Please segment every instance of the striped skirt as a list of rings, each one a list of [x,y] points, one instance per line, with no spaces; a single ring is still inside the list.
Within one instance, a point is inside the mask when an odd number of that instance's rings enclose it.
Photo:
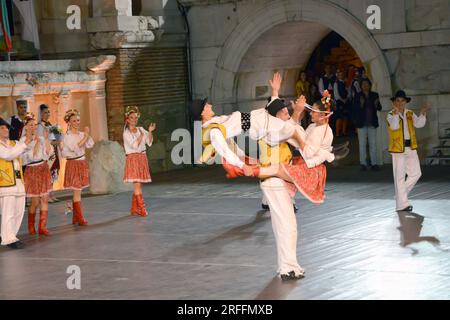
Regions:
[[[40,197],[48,195],[52,190],[52,180],[47,160],[40,164],[27,166],[24,175],[24,180],[25,190],[27,197]]]
[[[300,157],[293,159],[292,164],[282,166],[284,170],[290,177],[293,183],[287,183],[288,189],[291,195],[294,195],[298,191],[304,195],[307,199],[313,203],[323,203],[325,198],[325,192],[326,176],[327,174],[325,165],[321,164],[312,168],[308,168],[304,160]]]
[[[67,160],[65,168],[64,184],[64,188],[68,189],[77,190],[81,190],[87,187],[89,187],[90,183],[89,176],[89,166],[87,160]]]
[[[146,153],[133,153],[127,155],[126,158],[124,177],[123,181],[127,183],[132,183],[136,182],[143,183],[148,183],[152,181],[151,179],[148,161]]]

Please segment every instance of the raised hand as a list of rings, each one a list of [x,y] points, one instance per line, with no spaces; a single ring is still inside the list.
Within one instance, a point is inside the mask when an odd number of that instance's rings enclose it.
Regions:
[[[306,102],[306,97],[303,95],[301,95],[295,102],[295,104],[293,106],[294,110],[298,112],[303,112],[305,108]]]
[[[85,135],[88,136],[89,136],[90,132],[90,128],[89,127],[85,127],[84,130]]]
[[[153,132],[156,128],[156,124],[154,123],[150,123],[149,128],[148,126],[148,131],[151,132]]]
[[[420,112],[421,114],[426,115],[426,113],[430,110],[430,106],[426,103],[424,103],[421,107]]]
[[[272,89],[272,92],[278,93],[280,89],[282,80],[281,74],[279,72],[275,72],[277,73],[274,73],[272,80],[269,80],[270,85]]]

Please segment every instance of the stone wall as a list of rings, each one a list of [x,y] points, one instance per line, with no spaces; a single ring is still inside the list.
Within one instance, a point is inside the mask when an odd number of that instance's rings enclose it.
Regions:
[[[192,6],[189,12],[193,58],[193,79],[194,97],[212,96],[218,112],[228,112],[239,109],[247,111],[262,105],[268,94],[258,96],[256,88],[265,85],[270,74],[274,71],[282,71],[287,81],[292,82],[282,89],[282,94],[290,95],[295,78],[305,62],[300,59],[281,63],[283,56],[295,55],[300,58],[308,49],[311,42],[316,42],[321,36],[313,31],[302,37],[298,37],[304,22],[320,24],[341,34],[354,48],[364,63],[370,66],[376,90],[381,92],[384,111],[379,117],[383,118],[391,106],[389,96],[400,87],[414,98],[409,107],[417,111],[423,101],[429,102],[432,107],[426,128],[418,130],[421,146],[421,158],[431,154],[433,146],[438,145],[438,136],[444,127],[450,127],[448,95],[450,91],[450,31],[449,0],[422,1],[418,0],[342,0],[318,1],[302,0],[254,1],[250,0],[236,1],[181,0],[186,5]],[[381,8],[381,30],[370,30],[366,29],[367,7],[374,4]],[[387,138],[385,122],[381,121],[378,139],[381,146],[379,158],[387,162],[392,161],[387,151]],[[289,23],[298,22],[298,33],[289,30]],[[295,49],[295,41],[306,43],[302,48]],[[278,47],[280,54],[272,53]],[[282,22],[286,27],[280,29]],[[265,39],[272,32],[272,37]]]
[[[172,131],[178,128],[186,128],[186,108],[188,95],[187,88],[187,72],[185,48],[141,48],[137,49],[121,49],[116,52],[117,63],[107,74],[107,80],[106,84],[108,112],[108,126],[110,139],[122,142],[122,137],[124,122],[124,110],[126,105],[136,105],[140,107],[142,115],[139,124],[147,128],[150,122],[155,122],[157,126],[154,143],[148,150],[148,154],[151,167],[154,172],[172,169],[174,166],[170,160],[170,152],[174,143],[170,141]]]

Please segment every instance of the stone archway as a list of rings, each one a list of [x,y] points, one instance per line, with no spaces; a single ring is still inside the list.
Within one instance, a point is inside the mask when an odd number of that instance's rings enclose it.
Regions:
[[[340,7],[327,1],[313,0],[294,1],[290,0],[277,0],[256,9],[253,14],[243,19],[230,35],[225,43],[217,62],[214,73],[211,96],[216,105],[236,104],[236,77],[241,61],[252,44],[265,32],[276,26],[284,23],[305,21],[319,23],[338,33],[350,43],[364,63],[370,66],[375,88],[379,93],[382,99],[386,99],[391,96],[391,80],[389,70],[382,52],[372,35],[361,22],[348,12]]]

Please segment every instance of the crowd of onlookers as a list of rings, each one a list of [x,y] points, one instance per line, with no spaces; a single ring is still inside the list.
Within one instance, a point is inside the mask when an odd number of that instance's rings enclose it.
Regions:
[[[372,82],[368,77],[364,68],[351,65],[344,67],[336,68],[333,66],[325,65],[323,74],[319,76],[312,72],[302,71],[296,84],[296,93],[298,97],[302,95],[306,97],[308,103],[312,104],[321,98],[324,90],[328,90],[331,94],[333,99],[333,114],[330,119],[330,125],[333,130],[335,137],[348,136],[356,132],[359,140],[360,158],[361,169],[366,171],[369,164],[367,160],[367,141],[369,146],[370,164],[372,170],[378,171],[376,137],[376,128],[379,126],[377,112],[382,109],[379,98],[378,93],[372,91]]]

